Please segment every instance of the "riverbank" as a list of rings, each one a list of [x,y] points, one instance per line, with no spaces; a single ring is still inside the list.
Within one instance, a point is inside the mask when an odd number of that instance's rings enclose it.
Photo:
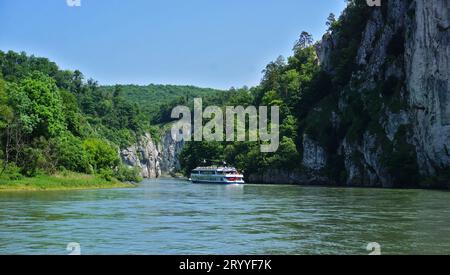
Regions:
[[[31,178],[24,178],[17,180],[0,179],[0,192],[30,191],[74,190],[95,189],[120,188],[130,188],[135,186],[128,183],[123,183],[115,179],[108,181],[97,176],[74,173],[63,173],[65,174],[45,175],[41,175]]]

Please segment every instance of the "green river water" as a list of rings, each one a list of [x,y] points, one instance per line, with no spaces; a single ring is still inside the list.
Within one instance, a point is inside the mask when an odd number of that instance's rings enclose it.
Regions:
[[[382,254],[450,254],[450,192],[419,190],[390,190],[266,185],[227,186],[213,185],[194,185],[180,180],[153,180],[144,182],[137,188],[125,189],[15,193],[0,193],[0,254],[68,254],[67,245],[72,242],[79,243],[82,254],[333,254],[368,254],[367,243],[376,242],[380,245]]]

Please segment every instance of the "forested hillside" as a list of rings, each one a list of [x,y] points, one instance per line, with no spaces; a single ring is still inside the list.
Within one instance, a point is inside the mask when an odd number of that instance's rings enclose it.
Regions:
[[[153,124],[160,124],[170,121],[170,112],[167,112],[174,106],[181,104],[183,105],[195,98],[203,98],[207,100],[221,99],[225,93],[224,91],[207,88],[201,88],[193,86],[160,85],[155,84],[151,84],[146,86],[130,85],[106,86],[98,87],[102,93],[111,93],[118,87],[121,89],[123,97],[129,102],[138,104],[145,115]]]
[[[149,124],[137,105],[128,103],[121,94],[120,86],[110,91],[100,91],[96,82],[92,80],[85,80],[81,72],[63,71],[54,63],[45,58],[40,58],[10,51],[6,53],[0,52],[0,178],[19,179],[24,176],[31,177],[41,174],[52,174],[58,171],[71,171],[99,175],[108,180],[114,177],[120,180],[138,180],[138,171],[124,167],[118,155],[119,146],[124,146],[135,141],[137,136],[148,130]]]

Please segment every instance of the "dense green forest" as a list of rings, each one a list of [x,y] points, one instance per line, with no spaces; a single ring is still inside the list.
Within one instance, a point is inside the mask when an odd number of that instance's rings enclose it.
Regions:
[[[160,124],[170,122],[170,112],[173,106],[181,104],[186,104],[194,98],[203,98],[210,101],[222,99],[225,93],[224,91],[207,88],[201,88],[193,86],[161,85],[151,84],[146,86],[132,85],[104,86],[100,86],[99,89],[101,93],[112,93],[118,86],[122,91],[122,95],[127,101],[137,103],[142,111],[152,124]]]
[[[91,79],[86,80],[80,71],[60,70],[57,65],[46,58],[29,56],[25,53],[7,52],[0,51],[0,178],[17,179],[24,177],[33,177],[40,174],[52,174],[59,171],[72,171],[82,173],[95,174],[107,179],[116,178],[123,181],[139,181],[139,170],[129,169],[122,164],[118,154],[119,149],[134,144],[143,133],[150,132],[156,139],[160,132],[159,125],[169,124],[172,107],[181,104],[191,106],[194,98],[202,97],[205,103],[222,105],[237,92],[233,90],[229,92],[191,86],[158,85],[138,86],[131,85],[99,86],[97,82]]]
[[[304,128],[310,127],[314,128],[314,125],[307,125],[304,119],[308,116],[308,112],[302,112],[305,108],[310,109],[310,103],[318,102],[329,93],[332,87],[330,76],[320,71],[311,36],[305,32],[294,47],[294,55],[286,60],[281,57],[267,65],[262,82],[259,86],[248,89],[244,88],[231,91],[233,95],[223,99],[223,106],[280,106],[280,146],[278,152],[264,154],[260,152],[260,144],[253,142],[191,142],[186,145],[180,157],[181,164],[185,174],[189,174],[190,171],[205,160],[216,162],[225,161],[248,174],[271,168],[295,169],[300,161],[300,152],[301,148],[299,136]]]
[[[58,171],[71,171],[99,175],[105,179],[116,178],[123,181],[138,181],[138,171],[126,168],[118,157],[118,148],[131,142],[150,126],[137,104],[130,103],[124,99],[120,87],[115,87],[111,92],[101,91],[94,80],[86,80],[80,71],[61,71],[57,65],[49,60],[11,51],[0,52],[0,178],[19,179],[24,176],[31,177],[41,174],[52,174]]]

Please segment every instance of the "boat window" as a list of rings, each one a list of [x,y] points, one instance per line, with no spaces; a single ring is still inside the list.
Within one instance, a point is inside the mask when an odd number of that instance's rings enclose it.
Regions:
[[[200,174],[205,175],[213,175],[216,173],[213,171],[201,171]]]

